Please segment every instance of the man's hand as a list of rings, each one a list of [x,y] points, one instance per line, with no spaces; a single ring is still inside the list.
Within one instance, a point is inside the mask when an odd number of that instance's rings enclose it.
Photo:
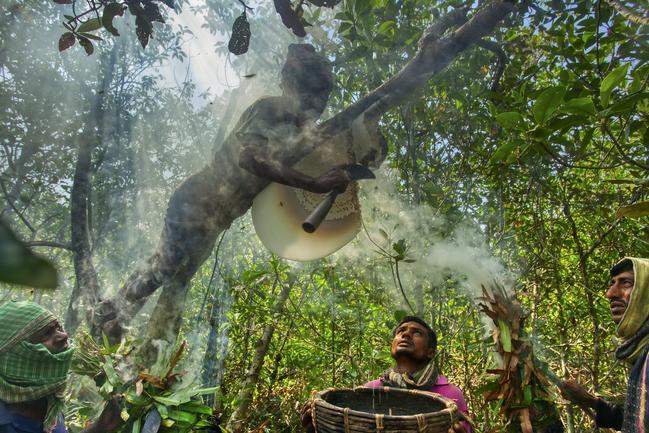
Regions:
[[[315,429],[313,425],[313,420],[311,410],[312,400],[307,400],[302,407],[300,411],[300,416],[302,425],[306,433],[314,433]]]
[[[106,404],[106,405],[97,420],[88,428],[82,431],[81,433],[111,433],[116,431],[125,423],[121,417],[121,411],[120,398],[115,396]]]
[[[308,190],[312,192],[321,193],[327,193],[333,190],[335,190],[340,193],[345,191],[351,179],[349,173],[341,166],[336,166],[315,179],[312,185]]]
[[[571,379],[561,382],[560,390],[563,397],[583,409],[596,409],[599,398],[587,391],[585,388],[575,381]]]

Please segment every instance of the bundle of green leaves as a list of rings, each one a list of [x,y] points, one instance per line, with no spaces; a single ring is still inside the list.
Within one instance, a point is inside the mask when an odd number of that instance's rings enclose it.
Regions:
[[[72,373],[94,379],[101,397],[107,401],[116,396],[120,397],[123,405],[121,416],[125,422],[119,433],[151,433],[156,432],[183,433],[193,431],[218,431],[217,421],[211,407],[204,404],[201,396],[214,393],[217,388],[196,388],[182,384],[179,380],[182,374],[176,370],[186,348],[186,341],[167,360],[156,363],[151,372],[146,368],[140,368],[131,358],[131,351],[126,344],[110,346],[105,338],[102,346],[98,345],[89,335],[85,334],[78,338],[76,344],[77,348],[71,369]],[[92,411],[79,411],[88,414]]]

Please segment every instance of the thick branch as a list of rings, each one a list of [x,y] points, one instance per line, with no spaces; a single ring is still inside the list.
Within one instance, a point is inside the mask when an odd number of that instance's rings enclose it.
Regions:
[[[458,29],[443,38],[436,37],[441,30],[462,22],[461,12],[453,12],[448,16],[441,18],[440,23],[433,24],[424,34],[420,41],[419,49],[411,61],[397,74],[382,85],[323,124],[322,128],[325,135],[333,134],[349,127],[354,120],[374,104],[371,119],[402,103],[413,95],[431,76],[445,68],[458,54],[493,31],[494,27],[514,8],[514,1],[497,1],[480,10],[467,22]]]

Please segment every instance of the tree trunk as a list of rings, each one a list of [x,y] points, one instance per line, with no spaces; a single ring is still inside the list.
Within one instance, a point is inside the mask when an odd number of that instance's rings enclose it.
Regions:
[[[227,322],[226,314],[230,307],[229,296],[227,292],[230,289],[224,284],[220,284],[219,289],[212,300],[212,307],[210,313],[209,323],[210,327],[206,352],[203,361],[203,369],[202,382],[204,387],[218,387],[219,389],[214,396],[209,396],[207,400],[207,404],[212,406],[216,411],[222,412],[220,390],[223,380],[223,375],[227,350],[228,329],[223,325]],[[227,298],[229,302],[222,302]]]
[[[103,301],[94,311],[93,332],[96,336],[103,330],[114,343],[123,336],[124,328],[140,309],[148,297],[162,285],[166,285],[162,298],[184,299],[184,295],[172,293],[176,291],[186,292],[187,285],[198,268],[210,254],[217,236],[250,208],[253,199],[269,182],[242,171],[237,164],[217,142],[218,147],[212,163],[183,182],[172,195],[165,220],[165,226],[156,251],[141,268],[133,272],[117,295]],[[481,9],[467,22],[465,9],[457,10],[435,22],[421,37],[417,54],[400,72],[374,91],[321,125],[318,129],[319,138],[303,144],[301,151],[280,156],[277,162],[283,166],[292,166],[318,146],[326,146],[330,138],[349,130],[354,120],[364,113],[366,118],[373,119],[408,99],[434,75],[448,65],[458,54],[490,32],[513,8],[514,1],[497,1]],[[173,311],[176,317],[163,321],[155,317],[152,327],[159,334],[172,335],[177,328],[182,311],[176,307]],[[461,28],[444,35],[448,28],[462,24]],[[168,327],[163,333],[160,327]]]
[[[278,320],[282,315],[284,308],[292,287],[292,283],[283,284],[283,288],[272,309],[271,321],[265,327],[261,336],[256,345],[255,354],[250,367],[242,384],[241,389],[236,399],[240,403],[230,418],[226,427],[227,431],[234,433],[239,433],[243,431],[243,425],[249,411],[262,367]]]
[[[112,80],[116,58],[116,45],[114,45],[109,57],[105,61],[101,89],[94,97],[90,113],[91,115],[83,134],[79,137],[79,145],[70,200],[71,234],[71,244],[73,251],[73,259],[76,279],[65,316],[65,327],[68,333],[73,335],[81,321],[81,305],[92,306],[99,302],[100,289],[97,274],[92,261],[91,230],[91,190],[92,154],[98,142],[102,139],[104,122],[104,96],[107,92]]]

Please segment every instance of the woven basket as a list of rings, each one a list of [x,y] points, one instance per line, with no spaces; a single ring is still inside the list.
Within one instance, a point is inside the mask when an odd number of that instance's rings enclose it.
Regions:
[[[454,402],[434,393],[386,387],[370,388],[364,386],[352,389],[330,389],[316,393],[313,398],[312,409],[313,424],[317,433],[353,433],[370,432],[393,433],[447,433],[449,429],[458,419],[458,409]]]

